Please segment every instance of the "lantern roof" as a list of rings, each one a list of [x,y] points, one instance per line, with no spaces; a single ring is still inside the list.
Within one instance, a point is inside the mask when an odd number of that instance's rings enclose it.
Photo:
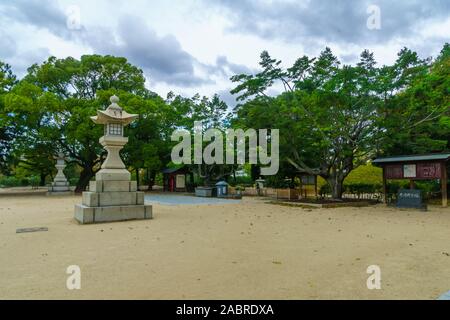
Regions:
[[[131,122],[138,117],[138,114],[130,114],[125,111],[118,105],[119,99],[117,96],[114,95],[110,97],[111,103],[106,110],[97,110],[97,116],[92,116],[91,118],[95,124],[99,124],[116,123],[120,123],[124,125],[128,125]]]

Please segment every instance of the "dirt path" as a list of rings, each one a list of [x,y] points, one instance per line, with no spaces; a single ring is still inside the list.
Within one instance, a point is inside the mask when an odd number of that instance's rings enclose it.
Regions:
[[[434,299],[450,289],[450,209],[434,207],[427,213],[416,211],[401,211],[383,207],[324,209],[308,210],[269,204],[257,199],[245,198],[241,204],[165,206],[154,205],[154,220],[87,225],[78,225],[72,218],[74,204],[81,200],[78,196],[64,197],[29,196],[25,197],[0,197],[0,299],[51,299],[235,299]],[[66,285],[66,267],[77,264],[81,269],[81,290],[67,290]],[[368,290],[366,268],[370,265],[379,265],[382,273],[382,290]],[[16,228],[49,227],[47,232],[15,234]]]

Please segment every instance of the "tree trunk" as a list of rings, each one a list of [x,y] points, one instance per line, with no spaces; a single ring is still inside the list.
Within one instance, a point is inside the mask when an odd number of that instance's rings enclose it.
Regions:
[[[148,190],[151,191],[152,191],[153,187],[155,183],[156,171],[152,170],[149,172],[148,168],[147,170],[148,174]]]
[[[344,178],[342,177],[338,174],[333,174],[335,175],[330,176],[327,180],[331,188],[331,191],[332,199],[337,200],[342,200],[343,190],[343,184]]]
[[[45,186],[45,180],[47,175],[43,173],[41,173],[40,176],[40,181],[39,185],[41,186]]]
[[[233,181],[235,185],[236,183],[236,171],[234,167],[233,168]]]
[[[80,193],[86,190],[87,185],[88,187],[89,182],[91,179],[95,174],[91,167],[84,167],[81,172],[80,175],[80,176],[75,189],[75,193]]]

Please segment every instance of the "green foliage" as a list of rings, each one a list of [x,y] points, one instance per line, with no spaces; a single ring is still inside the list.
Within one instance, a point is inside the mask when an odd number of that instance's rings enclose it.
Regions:
[[[137,177],[150,185],[161,182],[160,169],[170,164],[170,152],[175,143],[170,140],[171,132],[177,128],[192,130],[194,121],[203,120],[204,130],[213,127],[223,130],[227,128],[280,129],[280,171],[276,176],[266,177],[266,186],[294,187],[300,173],[318,174],[321,193],[329,193],[337,199],[345,192],[360,194],[379,191],[381,180],[381,169],[365,164],[376,156],[450,151],[450,45],[445,44],[439,56],[434,59],[420,59],[416,53],[406,48],[401,50],[394,64],[386,66],[377,66],[373,54],[366,50],[361,53],[360,62],[354,66],[343,65],[328,47],[317,57],[300,57],[289,68],[283,68],[281,61],[273,58],[265,50],[260,57],[260,72],[253,75],[240,74],[232,77],[237,86],[231,91],[242,103],[236,107],[233,116],[227,115],[227,105],[216,95],[210,98],[197,95],[187,98],[170,93],[166,100],[145,88],[145,80],[142,70],[120,57],[93,55],[85,55],[79,59],[50,57],[44,64],[31,66],[23,79],[18,81],[7,64],[0,62],[0,172],[8,176],[1,178],[5,185],[20,185],[36,182],[36,176],[43,185],[55,174],[54,157],[58,152],[64,152],[68,159],[66,174],[72,184],[77,178],[76,191],[82,191],[98,170],[105,157],[105,152],[98,142],[104,129],[90,120],[97,110],[108,107],[110,95],[119,95],[121,107],[131,113],[138,113],[140,117],[125,130],[130,141],[121,153],[129,170],[142,172]],[[230,177],[237,166],[213,164],[190,167],[197,172],[197,184],[211,184],[214,180]],[[235,183],[248,185],[260,176],[259,164],[243,166],[252,179],[239,177]],[[436,192],[436,185],[421,182],[416,184],[428,193]],[[268,94],[275,84],[280,84],[286,90],[274,97]],[[393,191],[403,183],[389,185]]]
[[[322,198],[331,194],[331,188],[329,184],[327,183],[326,183],[321,186],[320,185],[319,191],[319,193],[318,191],[320,197],[322,197]]]
[[[238,99],[248,99],[253,97],[237,109],[235,123],[243,127],[264,128],[280,128],[280,147],[281,161],[290,166],[292,172],[319,175],[333,185],[332,192],[334,197],[339,198],[342,191],[334,186],[342,186],[343,181],[350,172],[366,160],[378,134],[376,123],[376,112],[379,102],[375,93],[377,83],[374,56],[365,50],[361,55],[361,61],[356,67],[342,65],[327,47],[318,57],[311,59],[305,56],[297,60],[293,66],[285,70],[281,67],[281,62],[271,58],[267,52],[262,52],[260,66],[264,70],[254,76],[238,75],[231,79],[239,83],[231,93],[240,94]],[[281,82],[286,91],[272,99],[264,92],[276,82]]]
[[[177,118],[176,125],[176,129],[184,129],[190,131],[193,135],[193,129],[194,121],[202,121],[202,133],[211,128],[217,129],[224,132],[228,126],[227,117],[227,106],[225,102],[221,100],[217,94],[211,98],[205,97],[201,98],[198,94],[190,98],[169,94],[168,98],[168,102],[173,109],[174,114]],[[237,166],[224,164],[203,164],[195,164],[190,166],[191,170],[197,174],[201,179],[196,180],[198,184],[208,186],[214,184],[215,182],[230,176]],[[203,149],[209,142],[203,140]],[[194,152],[191,152],[192,158],[194,157]],[[177,142],[171,144],[174,146]],[[194,141],[192,136],[191,141]]]
[[[261,53],[260,66],[262,71],[254,75],[235,75],[231,79],[238,84],[231,92],[244,102],[236,108],[233,126],[245,128],[280,128],[280,160],[284,167],[288,163],[291,168],[290,176],[300,173],[318,175],[328,182],[333,198],[340,198],[344,189],[344,181],[360,181],[365,172],[349,177],[353,170],[380,154],[396,154],[430,152],[449,150],[450,134],[449,81],[450,49],[447,43],[439,56],[434,60],[420,60],[416,53],[406,48],[400,51],[396,62],[390,66],[377,67],[373,54],[366,50],[361,53],[360,62],[355,66],[342,65],[327,47],[317,58],[301,57],[288,69],[281,68],[281,61],[271,58],[267,52]],[[268,96],[268,89],[276,83],[281,84],[285,91],[274,97]],[[375,185],[380,179],[373,175],[370,184]]]
[[[163,186],[163,175],[162,173],[158,173],[155,178],[155,185],[162,186]]]
[[[19,133],[16,127],[10,118],[4,104],[4,99],[6,95],[17,82],[16,77],[13,73],[10,66],[0,61],[0,173],[6,174],[10,173],[10,166],[13,161],[12,146],[14,139]]]
[[[28,180],[29,184],[33,187],[35,187],[39,186],[40,182],[40,177],[35,175],[31,176],[30,177]]]
[[[265,178],[265,183],[263,184],[267,187],[272,188],[290,188],[294,187],[290,179],[286,179],[279,175],[275,175],[273,176],[269,176]]]
[[[435,181],[415,181],[415,189],[418,189],[422,191],[425,198],[429,198],[436,194],[440,193],[440,186],[439,182]],[[394,196],[395,197],[400,189],[410,189],[410,184],[409,180],[396,180],[394,181],[389,181],[387,185],[387,192],[390,196],[390,197]]]
[[[450,124],[449,120],[450,114],[450,76],[450,47],[447,42],[439,55],[434,61],[426,60],[420,60],[414,52],[404,49],[400,52],[396,64],[391,67],[384,67],[386,83],[383,94],[389,97],[380,109],[380,126],[384,127],[385,133],[385,138],[381,149],[382,153],[389,155],[398,155],[450,151]]]
[[[255,183],[254,182],[250,176],[237,176],[234,180],[231,176],[228,180],[228,183],[232,186],[240,185],[251,186]]]
[[[382,184],[382,170],[380,167],[376,167],[369,163],[369,164],[359,166],[355,169],[348,175],[344,181],[344,184],[355,184],[359,183],[370,184],[374,185],[377,184]]]
[[[29,166],[29,168],[45,176],[53,172],[53,156],[62,150],[69,158],[69,162],[81,167],[76,191],[83,190],[100,166],[105,157],[105,153],[98,141],[103,132],[103,128],[93,123],[90,118],[98,109],[102,109],[109,104],[109,97],[114,94],[123,99],[122,108],[131,113],[135,111],[140,113],[140,120],[129,130],[131,134],[130,145],[123,153],[127,164],[133,167],[151,167],[157,170],[161,167],[160,156],[167,153],[167,148],[161,151],[161,129],[165,124],[161,115],[167,109],[162,99],[144,88],[145,79],[142,70],[128,63],[125,58],[94,55],[85,55],[79,60],[73,58],[59,59],[51,57],[41,65],[33,65],[24,79],[17,84],[5,98],[5,108],[9,113],[12,121],[24,133],[17,141],[16,152],[21,162]]]
[[[3,176],[1,177],[0,178],[0,187],[11,187],[28,186],[32,186],[34,187],[38,186],[40,182],[40,178],[37,176],[20,177],[16,176]]]
[[[76,177],[74,178],[68,178],[69,184],[71,186],[76,186],[79,179],[80,178]]]
[[[0,187],[17,187],[22,185],[22,180],[19,179],[13,176],[4,176],[0,178]]]

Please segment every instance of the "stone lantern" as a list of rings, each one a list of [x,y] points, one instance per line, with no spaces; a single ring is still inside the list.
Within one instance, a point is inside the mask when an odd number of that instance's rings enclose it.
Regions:
[[[264,186],[265,180],[261,178],[260,178],[255,181],[256,184],[257,194],[259,196],[263,195]]]
[[[56,167],[58,171],[53,181],[49,187],[48,190],[47,195],[61,195],[71,193],[69,186],[69,184],[65,176],[63,171],[66,166],[65,162],[65,158],[63,153],[59,153],[57,157],[56,158],[56,163],[55,167]]]
[[[82,223],[90,223],[114,221],[120,221],[136,219],[148,219],[152,218],[152,206],[144,204],[144,192],[137,192],[137,185],[136,181],[130,181],[131,174],[126,168],[120,156],[120,151],[128,141],[128,138],[123,136],[124,127],[139,116],[136,114],[130,114],[123,110],[118,104],[119,98],[113,95],[110,99],[111,103],[106,110],[97,110],[97,116],[90,117],[94,123],[104,125],[104,135],[99,140],[100,143],[108,153],[107,157],[103,163],[99,172],[97,172],[95,181],[91,181],[89,187],[89,192],[83,192],[82,201],[82,205],[75,205],[75,219]]]

